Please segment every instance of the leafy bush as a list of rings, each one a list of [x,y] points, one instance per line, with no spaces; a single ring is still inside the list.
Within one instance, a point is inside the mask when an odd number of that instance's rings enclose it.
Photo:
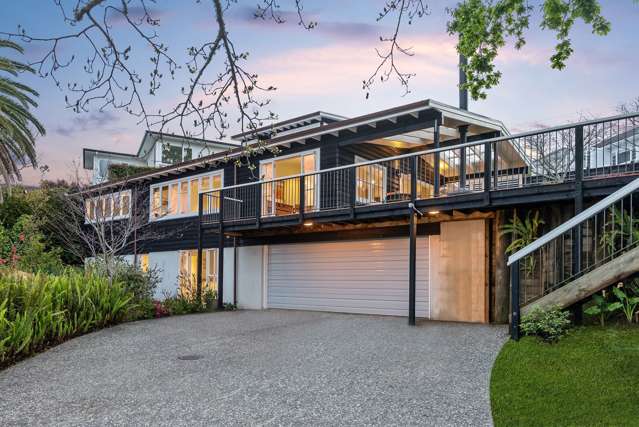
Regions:
[[[607,295],[605,289],[601,295],[597,294],[593,295],[592,302],[593,300],[593,305],[584,310],[584,313],[591,316],[599,316],[600,326],[605,326],[605,321],[607,317],[613,314],[617,311],[622,308],[622,304],[619,302],[609,302],[607,299]]]
[[[639,296],[632,296],[630,292],[627,294],[623,289],[623,283],[619,283],[618,286],[613,288],[613,292],[619,301],[621,311],[623,312],[627,322],[630,324],[639,306]]]
[[[22,215],[13,225],[10,229],[0,225],[0,265],[13,269],[30,272],[38,272],[55,273],[60,272],[63,268],[63,264],[61,260],[61,250],[58,248],[48,250],[45,244],[43,235],[39,231],[30,215]]]
[[[202,304],[192,300],[183,297],[177,294],[176,296],[164,298],[163,305],[170,315],[181,315],[202,312],[203,308]]]
[[[564,335],[571,326],[571,322],[569,318],[570,314],[568,311],[563,311],[555,307],[548,310],[536,309],[522,318],[521,323],[521,330],[526,335],[537,336],[546,342],[555,342]]]
[[[140,166],[125,164],[111,164],[108,169],[109,177],[112,180],[124,179],[129,177],[135,175],[147,172],[154,170],[154,168],[149,166]]]
[[[539,211],[536,211],[531,218],[532,212],[528,212],[527,216],[523,221],[515,214],[510,222],[502,227],[501,234],[510,236],[511,242],[505,250],[506,254],[510,255],[529,245],[538,238],[541,227],[545,222],[540,217]],[[524,258],[523,264],[526,275],[529,276],[534,272],[536,264],[536,260],[534,256],[528,256]]]
[[[19,359],[74,336],[118,323],[126,319],[129,312],[135,306],[132,294],[120,283],[109,284],[108,279],[91,273],[87,274],[67,268],[62,274],[56,276],[39,273],[34,275],[11,273],[0,274],[0,365]]]

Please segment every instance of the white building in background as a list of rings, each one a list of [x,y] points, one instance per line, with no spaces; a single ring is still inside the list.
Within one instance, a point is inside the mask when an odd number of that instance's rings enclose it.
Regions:
[[[144,167],[162,167],[221,152],[237,147],[239,145],[218,141],[195,139],[149,131],[146,131],[136,154],[132,154],[87,148],[83,148],[83,169],[91,171],[91,184],[103,183],[109,179],[108,174],[110,165],[121,164]]]
[[[635,127],[626,131],[605,139],[587,151],[585,162],[585,166],[589,167],[591,170],[603,167],[618,166],[628,165],[635,162],[639,151],[639,127]]]

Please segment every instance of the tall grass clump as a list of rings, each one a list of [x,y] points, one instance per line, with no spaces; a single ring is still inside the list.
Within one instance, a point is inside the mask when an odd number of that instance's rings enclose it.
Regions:
[[[51,275],[40,273],[34,275],[15,272],[0,273],[0,367],[8,364],[63,341],[71,337],[112,325],[125,320],[136,306],[132,292],[119,282],[110,284],[107,278],[90,272],[86,273],[70,268],[57,275]]]

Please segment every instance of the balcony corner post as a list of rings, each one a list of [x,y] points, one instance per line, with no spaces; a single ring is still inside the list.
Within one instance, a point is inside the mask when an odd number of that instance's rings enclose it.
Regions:
[[[463,147],[463,145],[467,143],[468,125],[464,125],[459,127],[458,131],[460,136],[459,140],[462,147],[460,149],[460,172],[459,185],[461,191],[465,191],[466,189],[466,147]]]
[[[440,172],[440,153],[438,150],[434,155],[434,190],[433,188],[434,197],[438,197],[440,194],[440,179],[441,181]],[[433,138],[434,148],[439,150],[440,146],[440,138],[439,119],[434,122]]]
[[[255,196],[256,197],[255,204],[255,214],[256,228],[260,229],[260,222],[262,210],[261,204],[262,202],[262,184],[258,182],[256,185]]]
[[[484,184],[485,203],[490,205],[490,194],[492,182],[492,144],[487,141],[484,145],[484,179],[483,186]]]
[[[305,176],[301,175],[300,174],[299,181],[299,221],[301,225],[304,221],[305,209]]]
[[[418,176],[417,178],[418,172],[418,163],[419,157],[416,155],[410,158],[411,182],[411,202],[415,203],[417,196],[417,186]]]

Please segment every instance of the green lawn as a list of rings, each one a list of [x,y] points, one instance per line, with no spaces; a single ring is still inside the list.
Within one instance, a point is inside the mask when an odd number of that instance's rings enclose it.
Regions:
[[[495,426],[529,425],[540,426],[587,426],[594,425],[639,426],[639,328],[608,327],[581,327],[573,330],[557,344],[544,344],[535,338],[527,337],[518,342],[508,342],[497,357],[491,379],[491,401]]]

